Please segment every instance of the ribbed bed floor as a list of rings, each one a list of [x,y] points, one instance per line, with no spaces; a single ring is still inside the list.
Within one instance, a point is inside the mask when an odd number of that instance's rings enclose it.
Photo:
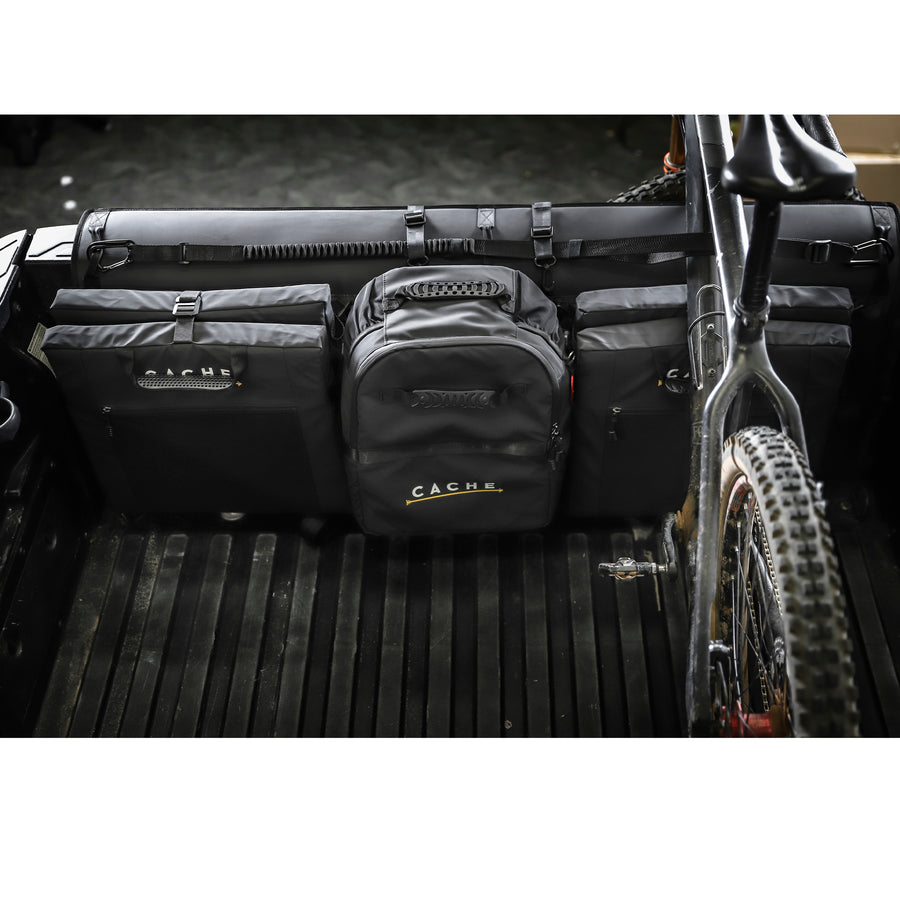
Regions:
[[[47,736],[680,736],[688,626],[682,580],[647,576],[627,583],[599,574],[596,564],[623,556],[660,560],[659,533],[651,529],[489,536],[383,539],[348,533],[313,542],[295,532],[129,530],[115,521],[95,528],[34,734]],[[890,527],[873,515],[854,516],[851,512],[834,516],[833,528],[844,571],[864,736],[900,736],[900,567],[892,552]]]
[[[316,543],[292,533],[130,531],[110,523],[95,530],[35,732],[44,736],[678,736],[681,731],[687,619],[680,581],[644,577],[628,584],[597,573],[597,563],[625,556],[659,559],[656,535],[646,531],[377,540],[352,533]]]

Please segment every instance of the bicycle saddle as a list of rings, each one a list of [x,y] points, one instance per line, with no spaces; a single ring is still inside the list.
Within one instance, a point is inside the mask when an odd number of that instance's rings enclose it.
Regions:
[[[839,200],[854,186],[857,169],[847,157],[823,146],[804,132],[792,116],[749,115],[744,117],[743,127],[733,157],[722,169],[722,183],[725,188],[746,198],[773,202],[824,199]]]

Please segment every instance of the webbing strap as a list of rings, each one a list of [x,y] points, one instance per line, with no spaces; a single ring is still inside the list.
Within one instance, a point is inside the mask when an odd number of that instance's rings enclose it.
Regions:
[[[407,259],[410,265],[419,265],[428,263],[428,257],[426,252],[425,229],[426,219],[424,206],[409,206],[404,216],[406,227],[406,233]]]
[[[894,248],[884,235],[856,245],[843,242],[824,240],[809,241],[793,239],[783,239],[778,241],[776,247],[776,257],[783,259],[805,260],[815,264],[834,262],[854,266],[864,266],[877,265],[892,259],[894,255]]]
[[[614,261],[654,264],[699,255],[713,255],[714,245],[711,235],[701,233],[676,233],[670,234],[593,240],[575,239],[551,244],[550,257],[555,259],[604,258]],[[531,254],[527,243],[519,241],[476,241],[474,249],[475,255],[514,258],[529,258]]]
[[[156,245],[148,246],[134,245],[130,252],[131,262],[178,263],[178,264],[232,262],[244,261],[244,249],[242,245],[223,245],[191,244],[183,242],[175,245]]]
[[[535,259],[535,240],[485,240],[466,238],[438,238],[423,241],[410,251],[409,242],[400,240],[372,241],[308,242],[284,244],[212,245],[197,244],[159,245],[139,245],[127,240],[110,242],[126,248],[127,256],[108,266],[97,266],[100,272],[127,264],[214,262],[254,262],[363,257],[400,257],[426,259],[431,256],[444,258],[479,257],[502,259]],[[670,234],[593,240],[577,239],[549,243],[549,256],[541,259],[607,258],[612,261],[653,264],[698,255],[712,255],[714,248],[711,236],[705,234],[676,233]],[[100,259],[102,248],[99,242],[86,250],[90,259]],[[806,247],[810,242],[798,241],[799,246]],[[541,237],[542,253],[547,252]]]
[[[550,267],[555,261],[555,257],[552,244],[553,228],[551,219],[552,215],[552,204],[548,202],[537,202],[532,205],[532,222],[531,235],[533,243],[534,261],[540,267]]]
[[[577,259],[605,259],[611,262],[652,265],[690,257],[714,255],[715,249],[711,235],[703,233],[676,233],[601,239],[574,239],[554,242],[539,230],[533,240],[486,240],[466,238],[441,238],[424,240],[424,225],[409,227],[414,242],[398,240],[375,241],[311,242],[286,244],[218,245],[180,243],[175,245],[138,245],[129,240],[99,241],[87,247],[88,258],[94,263],[93,272],[100,273],[128,264],[189,263],[223,263],[365,257],[406,257],[411,263],[427,261],[430,256],[447,259],[473,257],[496,259],[531,259],[552,265],[554,261]],[[839,263],[855,266],[880,264],[893,258],[894,248],[886,237],[878,237],[856,245],[828,240],[780,239],[776,247],[777,258],[805,260],[814,264]],[[114,244],[128,255],[106,265],[103,258],[104,246]]]

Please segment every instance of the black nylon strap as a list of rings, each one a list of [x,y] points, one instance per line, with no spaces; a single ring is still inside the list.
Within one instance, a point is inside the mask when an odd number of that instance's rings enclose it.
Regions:
[[[173,315],[175,319],[175,326],[173,338],[173,343],[192,343],[195,318],[200,310],[201,292],[183,292],[176,299],[173,309]]]
[[[878,237],[856,245],[828,240],[811,241],[791,239],[778,240],[776,247],[776,257],[783,259],[805,260],[814,264],[844,264],[853,266],[876,265],[893,258],[894,249],[887,237]]]
[[[548,202],[537,202],[532,205],[532,223],[531,236],[533,241],[534,261],[539,267],[551,266],[555,261],[552,242],[553,230],[551,221],[552,215],[552,204]]]
[[[596,240],[572,239],[561,243],[542,238],[538,240],[482,240],[467,238],[441,238],[425,240],[423,225],[418,236],[423,240],[411,247],[404,241],[371,241],[311,242],[290,244],[218,245],[183,244],[173,245],[137,245],[130,241],[115,242],[129,245],[127,263],[132,264],[188,264],[194,262],[219,263],[369,257],[406,257],[410,261],[427,261],[429,256],[452,258],[477,256],[490,258],[535,259],[535,245],[540,242],[546,265],[561,259],[606,258],[612,261],[652,264],[679,259],[694,255],[711,255],[715,249],[710,235],[696,233],[681,233]],[[797,240],[796,256],[801,257],[810,242]],[[102,254],[92,253],[89,245],[87,254],[91,260],[99,259]]]
[[[182,264],[199,263],[231,262],[242,261],[244,256],[244,245],[214,245],[181,243],[174,245],[134,245],[130,252],[131,262],[176,263]]]
[[[407,211],[404,216],[406,226],[407,244],[407,259],[410,265],[420,265],[428,262],[425,246],[425,227],[426,219],[424,206],[408,206]]]
[[[594,240],[575,239],[551,244],[550,256],[555,259],[604,258],[617,261],[654,264],[697,255],[713,255],[714,245],[711,235],[700,233],[677,233],[673,234]],[[477,241],[473,242],[475,255],[524,259],[531,257],[533,249],[523,241]]]
[[[427,261],[429,256],[448,258],[477,257],[500,259],[535,259],[535,247],[540,241],[544,260],[597,259],[636,264],[656,264],[696,256],[709,256],[716,252],[711,235],[700,233],[678,233],[593,240],[581,239],[553,242],[546,238],[527,240],[485,240],[466,238],[443,238],[424,240],[424,226],[409,229],[415,239],[412,247],[405,241],[372,241],[316,242],[270,245],[210,245],[192,244],[162,245],[138,245],[128,241],[109,242],[128,246],[127,263],[160,264],[219,263],[365,257],[406,257],[410,261]],[[780,239],[776,247],[777,258],[855,265],[874,265],[893,259],[894,245],[884,236],[856,245],[826,240]],[[97,265],[103,253],[92,253],[89,245],[87,255],[96,274],[106,271],[107,265]]]

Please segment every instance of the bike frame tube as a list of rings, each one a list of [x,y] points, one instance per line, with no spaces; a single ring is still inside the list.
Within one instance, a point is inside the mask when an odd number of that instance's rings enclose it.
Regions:
[[[691,616],[686,704],[689,734],[703,734],[710,721],[709,649],[712,609],[718,587],[720,546],[719,521],[722,461],[727,419],[734,406],[744,416],[750,387],[758,387],[774,406],[784,431],[806,452],[802,420],[797,401],[771,367],[765,344],[764,327],[768,312],[768,299],[759,310],[742,309],[741,296],[746,284],[760,285],[760,267],[748,259],[749,244],[741,199],[723,190],[720,171],[734,151],[726,116],[697,116],[686,119],[687,166],[700,165],[702,177],[699,181],[705,191],[709,225],[716,250],[716,268],[722,295],[722,308],[726,321],[724,368],[713,387],[703,390],[706,379],[697,388],[707,395],[701,412],[700,439],[694,450],[699,454],[696,508],[697,522]],[[754,232],[753,250],[755,255],[763,235],[761,227]],[[745,279],[745,262],[753,267]],[[769,242],[774,247],[774,237],[769,234]],[[700,151],[691,161],[692,151]]]

